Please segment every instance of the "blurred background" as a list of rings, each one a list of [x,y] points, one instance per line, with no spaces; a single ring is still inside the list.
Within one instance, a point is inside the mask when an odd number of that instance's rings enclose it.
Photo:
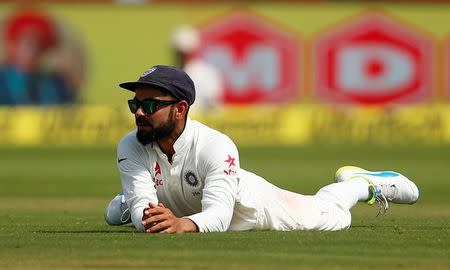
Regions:
[[[22,1],[0,0],[0,259],[0,269],[35,269],[116,268],[120,265],[136,268],[156,263],[154,258],[167,258],[154,266],[176,269],[212,269],[210,263],[221,269],[232,262],[232,269],[258,269],[339,268],[351,269],[367,267],[449,269],[448,253],[450,146],[450,3],[446,1],[411,0],[389,1],[288,0],[284,1],[166,0],[46,0]],[[229,135],[238,145],[242,167],[266,178],[277,186],[305,194],[313,194],[321,187],[334,181],[334,172],[343,165],[355,165],[371,170],[395,170],[416,181],[422,196],[414,207],[391,205],[385,218],[375,218],[376,210],[362,203],[352,210],[355,229],[343,234],[314,234],[305,242],[307,234],[268,237],[264,234],[238,235],[233,239],[220,235],[197,238],[153,238],[149,256],[148,238],[134,235],[132,226],[116,228],[107,225],[102,218],[106,205],[122,189],[117,169],[116,147],[121,137],[135,128],[134,119],[126,103],[134,94],[118,87],[119,83],[136,79],[157,63],[183,67],[194,80],[197,90],[197,99],[190,112],[192,117]]]
[[[133,94],[117,87],[120,82],[137,79],[144,71],[156,64],[167,64],[183,67],[195,81],[199,94],[191,116],[228,134],[240,145],[262,145],[269,144],[302,145],[314,143],[391,144],[448,144],[450,140],[450,42],[449,3],[427,1],[320,1],[155,1],[137,0],[107,1],[46,0],[41,1],[3,1],[0,5],[1,52],[0,83],[0,143],[8,145],[95,145],[116,145],[121,136],[134,127],[133,119],[127,110],[126,101]]]
[[[229,135],[240,148],[242,166],[267,178],[276,184],[303,193],[314,193],[319,186],[331,183],[333,172],[341,166],[353,164],[375,170],[396,169],[416,180],[423,187],[426,200],[440,200],[446,197],[450,136],[450,3],[419,1],[268,1],[107,1],[46,0],[39,1],[2,1],[0,8],[0,195],[19,199],[41,197],[89,197],[98,201],[94,208],[100,211],[112,195],[121,190],[116,165],[115,148],[121,137],[134,128],[134,117],[130,114],[126,101],[134,94],[118,87],[119,83],[136,79],[153,65],[165,64],[183,67],[194,80],[197,90],[197,99],[190,116]]]

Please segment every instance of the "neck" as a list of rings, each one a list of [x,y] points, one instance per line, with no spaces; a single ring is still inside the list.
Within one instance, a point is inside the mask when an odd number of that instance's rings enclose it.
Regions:
[[[171,135],[165,138],[163,138],[157,141],[157,143],[163,153],[168,157],[168,161],[172,164],[172,159],[174,154],[175,154],[174,144],[184,130],[186,123],[187,122],[183,122],[176,126],[174,130]]]

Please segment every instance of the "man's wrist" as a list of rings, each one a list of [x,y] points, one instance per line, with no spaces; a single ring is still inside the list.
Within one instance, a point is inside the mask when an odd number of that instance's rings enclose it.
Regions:
[[[181,222],[182,220],[183,227],[183,231],[186,232],[199,232],[199,229],[196,223],[189,218],[187,217],[180,218]]]

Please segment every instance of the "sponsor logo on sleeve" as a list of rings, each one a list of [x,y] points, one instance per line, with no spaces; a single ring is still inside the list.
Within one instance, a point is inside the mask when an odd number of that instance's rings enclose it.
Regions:
[[[235,158],[234,158],[230,155],[228,155],[228,158],[224,161],[227,165],[227,169],[225,170],[224,171],[225,174],[230,175],[234,175],[236,174],[235,167],[236,166],[235,162]]]
[[[154,176],[153,181],[156,187],[157,186],[161,186],[163,185],[163,181],[161,172],[161,168],[158,162],[157,164],[157,161],[154,170]]]

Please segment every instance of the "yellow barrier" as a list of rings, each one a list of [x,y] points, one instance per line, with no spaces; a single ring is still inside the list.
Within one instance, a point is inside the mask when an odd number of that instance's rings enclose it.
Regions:
[[[133,118],[124,111],[112,106],[72,106],[74,107],[54,108],[22,107],[12,108],[0,108],[0,125],[1,129],[0,138],[2,144],[15,144],[19,145],[40,144],[115,144],[120,137],[133,128]]]
[[[267,109],[237,108],[225,110],[219,114],[201,118],[206,124],[215,127],[229,135],[238,142],[249,144],[262,144],[271,143],[294,144],[325,143],[346,143],[405,144],[415,143],[432,144],[445,144],[450,143],[450,106],[444,105],[406,107],[398,108],[389,112],[367,108],[354,108],[350,109],[336,108],[317,105],[298,105],[283,109]]]
[[[416,143],[427,144],[450,144],[450,105],[417,106],[401,107],[389,112],[363,108],[341,109],[318,105],[293,105],[285,108],[275,107],[229,107],[217,110],[213,113],[192,115],[192,117],[229,135],[236,143],[256,145],[269,144],[288,144],[297,145],[315,143],[347,143],[406,144]],[[115,145],[121,137],[134,128],[134,117],[123,107],[88,105],[84,106],[45,108],[30,107],[0,108],[0,140],[3,145],[71,144],[75,145],[98,144]]]

